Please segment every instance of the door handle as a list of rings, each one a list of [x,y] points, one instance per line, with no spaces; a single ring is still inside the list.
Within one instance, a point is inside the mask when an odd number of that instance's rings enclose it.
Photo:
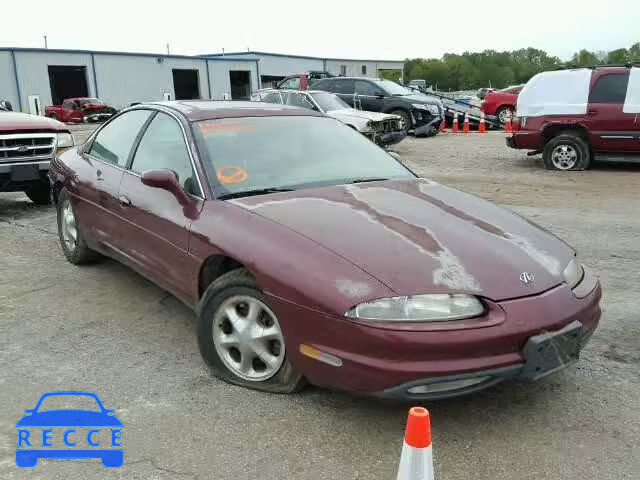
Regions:
[[[124,195],[120,195],[119,198],[120,205],[125,208],[131,207],[132,203],[130,199],[126,196]]]

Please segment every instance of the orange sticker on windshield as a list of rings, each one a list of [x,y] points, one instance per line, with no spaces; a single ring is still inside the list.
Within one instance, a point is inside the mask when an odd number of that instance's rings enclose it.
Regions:
[[[248,177],[248,172],[244,169],[238,166],[232,165],[222,167],[215,172],[219,181],[224,184],[232,184],[244,182]]]
[[[208,135],[226,133],[234,132],[249,131],[254,130],[254,127],[250,125],[237,122],[221,122],[201,122],[198,124],[199,128],[203,135]]]

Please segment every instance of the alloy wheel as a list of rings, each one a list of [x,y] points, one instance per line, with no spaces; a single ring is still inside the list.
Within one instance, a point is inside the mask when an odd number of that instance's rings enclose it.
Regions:
[[[574,147],[569,145],[558,145],[553,151],[551,155],[551,159],[554,166],[559,170],[569,170],[575,167],[577,163],[578,159],[578,153]]]
[[[68,250],[72,252],[75,250],[77,242],[77,237],[78,233],[76,220],[69,200],[65,199],[61,209],[61,220],[62,238]]]
[[[275,314],[261,301],[251,296],[238,295],[226,299],[218,308],[213,318],[212,338],[217,354],[229,370],[238,377],[248,381],[257,382],[269,379],[278,372],[283,363],[285,355],[285,343]]]

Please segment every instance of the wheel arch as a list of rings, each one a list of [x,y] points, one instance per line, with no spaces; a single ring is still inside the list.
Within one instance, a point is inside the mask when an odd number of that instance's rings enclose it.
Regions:
[[[208,287],[212,283],[221,276],[233,270],[244,268],[255,278],[252,272],[248,269],[246,265],[234,258],[223,253],[209,256],[201,265],[198,277],[198,298],[201,298]]]
[[[587,129],[583,125],[572,123],[551,123],[542,128],[542,146],[546,145],[551,139],[563,134],[573,134],[583,139],[589,144],[589,134]]]

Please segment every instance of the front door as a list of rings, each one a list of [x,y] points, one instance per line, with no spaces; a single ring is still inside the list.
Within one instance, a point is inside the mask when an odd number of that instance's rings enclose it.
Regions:
[[[132,148],[141,130],[152,114],[150,110],[134,110],[118,116],[101,128],[81,156],[85,160],[79,168],[84,170],[76,172],[76,178],[82,178],[84,182],[78,182],[76,194],[79,199],[74,205],[80,225],[94,225],[92,229],[83,233],[89,241],[93,240],[101,246],[117,253],[123,248],[121,235],[122,229],[122,220],[117,197],[124,170],[130,157]]]
[[[636,114],[624,113],[623,109],[629,81],[629,69],[622,69],[618,72],[608,72],[598,76],[594,75],[590,92],[587,116],[588,127],[591,135],[591,143],[595,151],[616,153],[623,152],[636,152],[640,150],[639,142],[636,138],[637,132]]]
[[[188,303],[193,303],[193,286],[185,282],[185,278],[197,278],[199,265],[195,259],[188,254],[189,230],[193,218],[189,218],[173,194],[163,189],[146,186],[141,182],[141,175],[148,170],[167,169],[175,171],[182,187],[198,204],[197,213],[202,207],[202,189],[192,166],[192,161],[183,132],[177,119],[159,111],[148,125],[137,146],[128,170],[124,173],[118,193],[118,201],[121,216],[127,221],[123,234],[127,241],[127,252],[135,268],[143,274]]]

